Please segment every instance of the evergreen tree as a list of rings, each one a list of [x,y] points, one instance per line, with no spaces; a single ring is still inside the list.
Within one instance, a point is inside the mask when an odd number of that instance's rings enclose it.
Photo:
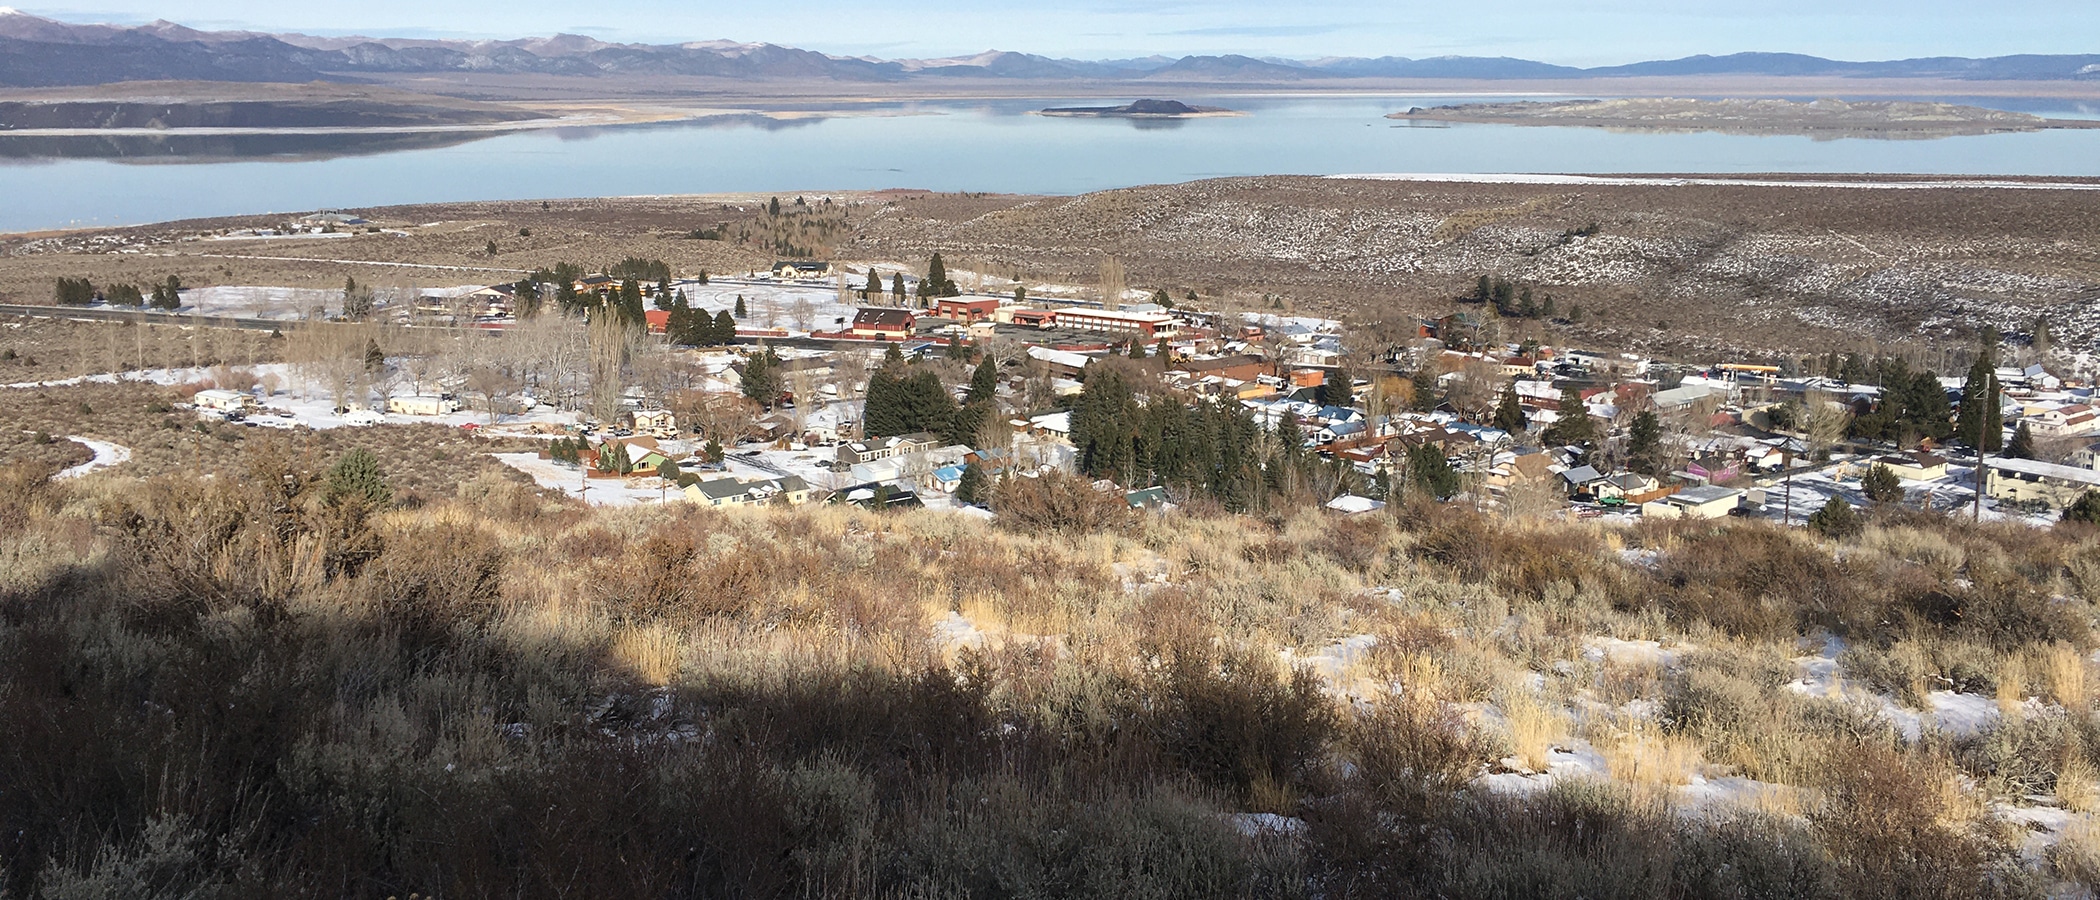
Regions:
[[[997,361],[987,355],[978,365],[973,372],[967,395],[967,403],[989,402],[995,399],[998,382]]]
[[[680,467],[675,460],[666,459],[664,462],[660,463],[657,469],[658,477],[674,486],[678,485],[682,474]]]
[[[883,282],[875,268],[871,267],[866,272],[866,281],[860,293],[863,300],[869,300],[883,292]]]
[[[1110,477],[1129,482],[1135,461],[1136,402],[1131,391],[1118,372],[1108,369],[1097,369],[1089,373],[1082,391],[1071,411],[1071,439],[1078,450],[1080,470],[1093,477]]]
[[[529,320],[535,318],[540,311],[542,299],[539,283],[529,276],[513,284],[514,300],[514,316],[521,320]]]
[[[743,319],[748,317],[748,313],[745,300],[743,296],[740,294],[736,295],[733,310],[733,316],[737,319]]]
[[[965,403],[949,415],[942,437],[946,444],[976,446],[980,441],[979,436],[993,415],[993,405],[987,401]],[[948,405],[953,406],[951,397]]]
[[[137,286],[129,283],[113,284],[107,289],[107,301],[113,305],[132,307],[139,307],[144,305],[144,296]]]
[[[1635,470],[1651,475],[1657,473],[1661,467],[1660,450],[1661,427],[1658,415],[1652,411],[1643,411],[1635,416],[1629,428],[1628,454]]]
[[[2025,459],[2034,459],[2036,451],[2033,436],[2027,421],[2021,421],[2017,427],[2011,441],[2005,445],[2003,455],[2008,458]]]
[[[1411,487],[1441,501],[1456,495],[1462,486],[1458,474],[1451,466],[1443,451],[1434,445],[1423,443],[1410,448],[1407,459],[1409,483]]]
[[[90,305],[95,297],[95,290],[87,278],[79,278],[59,277],[56,283],[55,300],[59,305],[80,306]]]
[[[1956,437],[1963,443],[1980,451],[1985,447],[1986,421],[1988,414],[1988,401],[1987,396],[1993,376],[1992,370],[1987,361],[1980,357],[1972,367],[1964,383],[1960,405],[1957,411]],[[1990,429],[1995,430],[1998,426],[1992,425]]]
[[[1440,403],[1438,395],[1439,382],[1434,372],[1426,367],[1415,370],[1410,377],[1411,385],[1413,389],[1413,405],[1416,411],[1426,412],[1434,410]]]
[[[2074,502],[2064,508],[2060,517],[2061,522],[2075,522],[2090,525],[2100,525],[2100,492],[2085,489]]]
[[[1127,352],[1128,358],[1135,360],[1141,360],[1147,357],[1143,341],[1139,339],[1134,339],[1129,344]]]
[[[1304,451],[1305,437],[1299,420],[1295,413],[1286,410],[1278,419],[1275,429],[1275,436],[1283,455],[1294,459]]]
[[[183,288],[179,276],[171,275],[154,287],[152,306],[156,308],[171,310],[180,308],[182,304],[180,297],[180,292]]]
[[[1920,371],[1911,375],[1906,398],[1904,423],[1908,431],[1935,441],[1942,441],[1948,438],[1954,429],[1951,420],[1953,412],[1945,392],[1936,375],[1928,371]]]
[[[1493,298],[1492,280],[1489,275],[1483,274],[1478,277],[1474,291],[1470,298],[1475,302],[1485,304],[1491,302]]]
[[[1807,524],[1814,531],[1831,538],[1843,538],[1858,533],[1862,528],[1859,518],[1850,503],[1838,496],[1831,496],[1824,506],[1810,516]]]
[[[780,361],[775,353],[769,348],[762,347],[748,357],[742,379],[742,393],[748,398],[758,402],[767,410],[772,409],[782,390],[782,377],[778,369]]]
[[[736,338],[736,323],[728,311],[724,310],[717,313],[713,320],[713,325],[709,339],[706,343],[713,345],[725,345],[733,342]]]
[[[702,450],[702,457],[708,463],[714,465],[720,465],[726,457],[726,453],[722,444],[715,437],[710,437]]]
[[[1981,426],[1982,452],[1995,453],[2001,450],[2004,444],[2002,402],[2002,389],[1999,381],[1994,372],[1988,380],[1984,398],[1986,409]]]
[[[1861,479],[1862,494],[1869,500],[1877,504],[1900,502],[1904,497],[1904,491],[1899,478],[1888,466],[1876,463]]]
[[[1321,403],[1328,405],[1347,408],[1354,407],[1356,402],[1353,372],[1345,368],[1339,368],[1323,376]]]
[[[888,365],[893,363],[900,364],[905,362],[902,352],[898,344],[893,342],[886,344],[885,348],[883,364]]]
[[[777,196],[771,198],[768,203],[767,212],[769,217],[777,218],[780,214],[780,203]]]
[[[871,374],[864,396],[862,419],[862,431],[867,438],[887,437],[908,433],[904,425],[901,395],[901,375],[902,361],[886,364]]]
[[[392,493],[385,480],[378,458],[370,450],[360,447],[349,451],[332,466],[326,477],[326,498],[335,505],[349,502],[360,503],[371,506],[382,506],[391,501]]]
[[[1555,422],[1548,426],[1541,437],[1548,443],[1556,445],[1586,446],[1595,440],[1595,427],[1587,412],[1587,408],[1577,388],[1571,385],[1563,388],[1559,402],[1558,415]]]
[[[975,461],[966,463],[960,477],[954,496],[958,502],[974,506],[984,501],[986,487],[984,483],[985,479],[982,469]]]
[[[900,306],[904,303],[907,296],[905,280],[903,273],[893,273],[891,284],[890,293],[893,304]]]
[[[1513,384],[1503,391],[1492,418],[1492,426],[1515,437],[1521,437],[1525,432],[1528,422],[1528,418],[1523,410]]]
[[[377,373],[383,370],[386,364],[386,355],[374,339],[369,338],[363,357],[365,372],[370,373]]]

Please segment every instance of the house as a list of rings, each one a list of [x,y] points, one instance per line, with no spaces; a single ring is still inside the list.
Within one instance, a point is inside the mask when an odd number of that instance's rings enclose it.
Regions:
[[[1688,385],[1654,393],[1652,399],[1656,412],[1665,413],[1682,411],[1690,408],[1713,394],[1707,387],[1696,385]]]
[[[749,506],[763,504],[786,505],[800,505],[811,500],[812,491],[808,484],[798,476],[789,475],[772,478],[749,481],[728,477],[698,482],[686,487],[684,493],[687,500],[704,506],[721,507]]]
[[[1642,495],[1655,491],[1659,486],[1658,480],[1646,475],[1629,472],[1612,474],[1592,483],[1591,492],[1599,501],[1612,500],[1633,502]]]
[[[632,426],[635,433],[664,438],[675,438],[678,434],[675,415],[669,410],[663,409],[637,410],[631,414]]]
[[[957,298],[943,298],[937,301],[934,310],[935,315],[956,320],[968,324],[992,319],[1001,302],[995,298]]]
[[[240,411],[254,404],[252,396],[244,392],[220,389],[208,389],[199,391],[193,396],[192,401],[197,408],[215,410],[223,412]]]
[[[2100,470],[2100,441],[2079,447],[2070,454],[2070,463],[2075,467]]]
[[[1876,458],[1873,462],[1885,466],[1902,479],[1923,481],[1944,478],[1947,473],[1947,461],[1944,457],[1921,451],[1916,453],[1888,455]]]
[[[1056,323],[1058,316],[1057,311],[1051,310],[1018,309],[1011,312],[1009,319],[1010,323],[1016,326],[1047,328],[1052,326]]]
[[[387,412],[406,415],[429,416],[445,415],[462,409],[458,401],[449,398],[429,396],[398,396],[387,398]]]
[[[1741,504],[1745,492],[1735,489],[1711,486],[1687,488],[1641,505],[1641,513],[1644,518],[1714,519],[1726,516]]]
[[[1039,346],[1030,346],[1026,352],[1029,357],[1043,364],[1052,375],[1071,378],[1078,378],[1082,376],[1087,366],[1094,361],[1094,357],[1078,353]]]
[[[918,507],[924,505],[917,494],[910,489],[882,483],[865,483],[842,489],[834,495],[834,499],[862,506],[871,509],[886,509]]]
[[[2051,410],[2046,410],[2030,418],[2032,430],[2038,436],[2072,436],[2088,434],[2100,429],[2100,411],[2088,404],[2073,404]]]
[[[916,323],[916,317],[910,310],[895,308],[864,307],[857,310],[849,331],[852,336],[901,341],[909,338]]]
[[[1125,335],[1137,335],[1148,338],[1174,333],[1179,323],[1172,315],[1165,313],[1140,313],[1104,310],[1067,309],[1056,313],[1056,324],[1060,327]]]
[[[781,279],[810,279],[830,277],[833,273],[833,268],[829,262],[806,261],[776,261],[770,270],[774,277]]]
[[[1593,496],[1597,486],[1605,481],[1605,476],[1592,466],[1584,465],[1560,473],[1563,484],[1571,495],[1584,494]]]
[[[2068,506],[2087,490],[2100,490],[2100,471],[2023,459],[1989,458],[1984,461],[1986,494],[1997,500],[2015,502],[2041,501],[2057,507]]]
[[[856,465],[928,451],[938,446],[938,439],[932,434],[924,432],[875,440],[848,442],[839,446],[837,452],[838,461],[847,465]]]

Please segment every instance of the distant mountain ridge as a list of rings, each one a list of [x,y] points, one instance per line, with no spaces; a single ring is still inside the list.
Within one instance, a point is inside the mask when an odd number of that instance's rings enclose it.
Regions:
[[[705,76],[753,80],[809,78],[859,82],[891,82],[927,78],[1216,82],[1267,82],[1368,78],[1501,80],[1733,75],[1911,78],[1931,77],[1970,80],[2100,80],[2100,54],[2010,56],[1978,59],[1946,57],[1854,63],[1788,53],[1744,53],[1582,68],[1504,57],[1262,59],[1233,55],[1086,61],[999,50],[947,59],[901,60],[838,56],[767,43],[705,41],[666,45],[620,44],[569,34],[514,40],[467,41],[202,31],[162,20],[139,26],[65,23],[0,7],[0,85],[20,87],[87,85],[136,80],[203,80],[256,82],[357,81],[363,76],[408,73],[474,72],[584,76],[615,75]]]

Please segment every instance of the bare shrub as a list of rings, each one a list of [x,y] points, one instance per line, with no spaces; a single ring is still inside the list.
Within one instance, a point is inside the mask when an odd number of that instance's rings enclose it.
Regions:
[[[1052,471],[1033,478],[1022,477],[1003,479],[993,491],[991,504],[1001,528],[1020,533],[1057,532],[1091,533],[1120,528],[1131,520],[1132,513],[1119,495],[1097,490],[1083,478],[1059,471]]]

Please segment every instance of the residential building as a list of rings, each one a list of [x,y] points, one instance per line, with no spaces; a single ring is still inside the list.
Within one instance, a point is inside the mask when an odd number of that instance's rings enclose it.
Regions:
[[[776,261],[770,271],[778,279],[808,279],[830,277],[833,273],[833,268],[830,263],[817,261]]]
[[[2031,417],[2031,429],[2038,436],[2056,437],[2088,434],[2100,429],[2100,411],[2088,404],[2074,404],[2044,411]]]
[[[1701,519],[1708,519],[1724,517],[1741,505],[1744,491],[1714,486],[1688,487],[1669,495],[1640,504],[1642,517]]]
[[[205,389],[197,392],[192,398],[194,405],[200,409],[209,409],[223,412],[238,411],[254,404],[252,396],[244,392],[220,389]]]
[[[838,462],[854,465],[927,451],[938,446],[938,438],[932,434],[923,432],[876,440],[851,442],[839,445],[837,453]]]
[[[1920,451],[1915,453],[1886,455],[1875,459],[1875,463],[1885,466],[1898,476],[1908,480],[1933,480],[1945,477],[1947,473],[1947,459],[1938,455]]]
[[[2100,471],[2023,459],[1989,458],[1984,461],[1986,493],[1994,499],[2013,502],[2042,501],[2057,507],[2068,506],[2087,490],[2100,490]]]
[[[455,400],[443,397],[425,396],[398,396],[387,398],[387,412],[407,415],[430,416],[443,415],[458,411],[462,406]]]
[[[731,477],[726,477],[694,483],[683,490],[687,500],[702,505],[716,507],[727,507],[769,504],[800,505],[811,500],[812,491],[808,484],[798,476],[789,475],[774,478],[746,481]]]

